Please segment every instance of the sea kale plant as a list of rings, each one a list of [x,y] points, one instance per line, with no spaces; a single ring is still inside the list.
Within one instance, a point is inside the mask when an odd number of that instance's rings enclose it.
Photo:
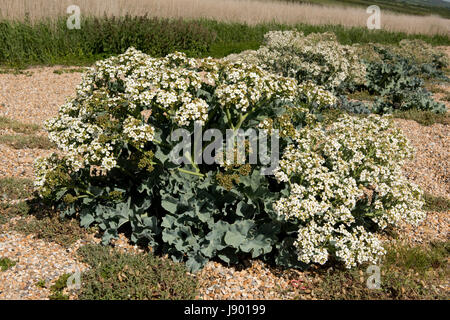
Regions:
[[[57,117],[45,123],[50,139],[59,147],[59,152],[36,162],[36,187],[41,197],[59,209],[63,216],[76,216],[85,228],[95,224],[102,230],[105,245],[122,230],[129,232],[132,242],[150,246],[155,253],[167,254],[177,261],[185,261],[189,270],[199,270],[209,259],[219,259],[227,263],[235,263],[244,258],[259,258],[282,266],[303,267],[310,263],[322,263],[335,258],[349,267],[368,261],[375,262],[384,252],[376,233],[387,226],[405,222],[416,224],[423,218],[421,191],[402,176],[401,165],[412,153],[407,141],[386,117],[372,116],[365,119],[345,117],[326,127],[313,112],[336,102],[335,96],[312,81],[299,84],[296,79],[270,73],[256,64],[224,60],[187,58],[183,53],[172,53],[163,58],[153,58],[132,48],[123,54],[97,63],[85,75],[75,97],[62,106]],[[258,132],[250,139],[238,140],[241,132]],[[258,162],[249,159],[258,148]],[[215,161],[202,160],[208,153]]]
[[[450,62],[446,53],[438,49],[434,48],[429,44],[422,40],[416,39],[413,40],[405,39],[400,41],[398,46],[393,46],[389,48],[396,54],[408,59],[413,63],[419,66],[421,75],[430,78],[435,78],[443,80],[449,80],[443,71],[444,68],[448,67]]]
[[[322,85],[328,90],[334,91],[343,86],[355,86],[364,84],[365,80],[365,66],[360,60],[351,46],[342,45],[337,41],[336,36],[332,33],[313,33],[306,36],[301,32],[297,31],[270,31],[265,35],[263,44],[257,51],[246,51],[236,57],[247,61],[257,63],[265,69],[274,73],[279,74],[297,79],[299,82],[310,81],[318,85]],[[235,55],[230,58],[236,58]]]
[[[367,76],[366,87],[369,92],[381,96],[376,101],[373,107],[374,112],[382,114],[400,110],[400,111],[412,109],[430,111],[437,113],[444,113],[448,110],[444,104],[434,101],[430,92],[424,86],[424,82],[420,76],[428,69],[431,76],[437,72],[434,66],[416,64],[412,60],[393,52],[386,48],[374,46],[374,49],[379,57],[378,61],[372,61],[367,63]]]

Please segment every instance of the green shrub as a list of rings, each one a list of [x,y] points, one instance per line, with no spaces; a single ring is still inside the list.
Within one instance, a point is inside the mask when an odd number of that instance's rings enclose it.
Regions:
[[[152,56],[164,56],[172,52],[179,51],[183,51],[189,54],[200,54],[207,51],[210,45],[214,39],[215,35],[195,22],[186,22],[180,19],[174,20],[151,18],[146,16],[134,17],[127,15],[123,17],[105,17],[101,19],[95,18],[91,21],[87,20],[86,24],[92,22],[93,26],[85,26],[89,30],[95,30],[93,45],[94,46],[93,53],[116,54],[126,51],[130,47],[134,47]]]
[[[36,23],[0,20],[0,57],[0,64],[23,68],[30,64],[52,64],[87,65],[107,56],[121,53],[130,45],[156,56],[163,56],[176,50],[203,57],[209,56],[220,57],[247,50],[255,50],[262,44],[265,34],[270,31],[295,29],[306,34],[315,33],[334,32],[340,44],[351,45],[358,43],[372,43],[395,44],[404,39],[419,39],[433,45],[449,45],[450,41],[448,35],[414,35],[398,32],[391,32],[383,30],[371,30],[361,27],[350,28],[338,25],[312,25],[298,24],[294,26],[269,23],[250,25],[243,23],[229,23],[203,19],[193,21],[169,20],[145,17],[99,18],[87,18],[82,20],[81,30],[67,30],[66,18],[41,20]]]
[[[175,51],[184,51],[190,54],[201,54],[206,52],[214,39],[214,34],[195,22],[187,22],[180,20],[174,20],[151,18],[146,16],[134,17],[128,15],[121,17],[89,17],[82,20],[81,29],[68,30],[65,17],[54,20],[48,19],[33,23],[29,21],[24,22],[0,20],[0,64],[19,65],[49,63],[65,63],[72,64],[72,60],[78,63],[89,62],[102,57],[123,52],[129,47],[134,46],[153,56],[162,56]]]
[[[86,263],[90,264],[90,269],[82,274],[81,291],[77,297],[82,300],[183,300],[194,299],[197,293],[197,284],[193,277],[186,274],[185,266],[173,262],[167,259],[155,257],[150,254],[135,254],[123,253],[106,247],[94,245],[87,245],[79,248],[78,253]]]

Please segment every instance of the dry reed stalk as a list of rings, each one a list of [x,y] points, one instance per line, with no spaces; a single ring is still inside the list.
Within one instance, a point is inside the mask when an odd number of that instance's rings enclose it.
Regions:
[[[0,17],[23,19],[27,12],[32,20],[46,17],[51,17],[65,15],[68,5],[77,4],[81,9],[82,14],[100,16],[104,14],[120,16],[128,13],[137,16],[144,15],[167,18],[185,18],[189,19],[206,18],[228,22],[243,22],[252,25],[267,22],[275,22],[287,24],[302,23],[316,25],[337,24],[349,27],[356,26],[365,27],[369,15],[364,8],[314,5],[310,4],[251,0],[100,0],[0,0]],[[435,16],[415,16],[382,11],[381,16],[382,29],[389,31],[398,31],[413,34],[448,34],[450,30],[450,20]]]

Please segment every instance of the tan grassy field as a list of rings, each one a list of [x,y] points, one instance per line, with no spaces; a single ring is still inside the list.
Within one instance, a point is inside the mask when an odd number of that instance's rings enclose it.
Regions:
[[[14,18],[21,19],[28,13],[31,19],[38,19],[44,17],[64,15],[69,5],[75,4],[79,6],[82,14],[95,15],[123,15],[127,13],[134,15],[144,15],[174,18],[210,18],[221,21],[234,22],[245,22],[251,24],[267,22],[276,22],[289,24],[302,23],[315,25],[332,24],[339,24],[345,26],[365,26],[369,15],[364,8],[359,8],[324,6],[282,2],[248,0],[76,0],[0,0],[0,17]],[[434,16],[413,16],[381,11],[381,28],[390,31],[398,31],[417,34],[448,34],[450,30],[450,20]]]

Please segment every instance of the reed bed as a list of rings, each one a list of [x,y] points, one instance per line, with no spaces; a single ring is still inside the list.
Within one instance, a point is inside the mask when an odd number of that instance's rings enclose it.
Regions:
[[[128,14],[135,16],[147,15],[152,17],[196,19],[203,18],[215,20],[222,22],[235,22],[253,25],[265,23],[325,25],[341,25],[347,27],[365,27],[369,15],[364,8],[335,6],[328,6],[278,1],[250,0],[100,0],[0,0],[0,18],[24,20],[27,15],[32,22],[43,18],[67,15],[67,8],[71,5],[78,5],[83,15],[96,16],[108,15],[121,16]],[[450,20],[436,16],[415,16],[381,11],[381,28],[386,31],[404,32],[408,34],[441,35],[447,35],[450,30]]]

